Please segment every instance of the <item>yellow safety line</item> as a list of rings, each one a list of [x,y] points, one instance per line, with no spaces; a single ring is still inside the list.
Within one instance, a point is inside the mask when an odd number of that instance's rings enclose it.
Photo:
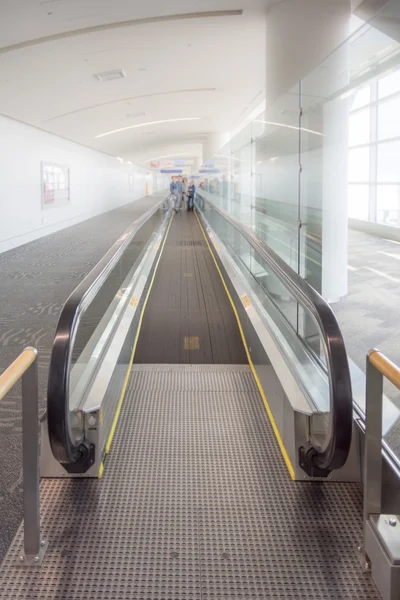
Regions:
[[[264,404],[268,416],[282,454],[284,460],[292,480],[295,480],[295,473],[289,457],[286,450],[271,410],[249,352],[246,340],[244,333],[237,310],[216,259],[196,211],[196,217],[199,225],[220,277],[224,288],[236,318],[239,330],[250,367],[258,389]]]
[[[153,285],[160,260],[162,255],[174,214],[174,212],[171,216],[161,249],[156,263],[141,313],[133,347],[130,360],[122,389],[117,408],[106,446],[106,454],[109,453],[112,442],[115,432],[118,420],[124,399],[131,372],[140,332],[146,307]]]

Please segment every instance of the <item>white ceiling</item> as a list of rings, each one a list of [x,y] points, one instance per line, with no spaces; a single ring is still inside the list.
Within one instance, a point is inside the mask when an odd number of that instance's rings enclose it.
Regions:
[[[265,24],[266,0],[123,0],[0,0],[0,79],[3,85],[0,100],[0,113],[111,154],[137,162],[172,153],[199,156],[208,133],[230,131],[264,98]],[[214,11],[238,10],[244,8],[242,14],[169,19],[169,16]],[[98,81],[93,74],[123,68],[126,78],[108,82]],[[95,136],[117,129],[150,122],[174,119],[194,119],[134,128],[100,138]],[[138,24],[131,21],[148,18],[157,20]]]

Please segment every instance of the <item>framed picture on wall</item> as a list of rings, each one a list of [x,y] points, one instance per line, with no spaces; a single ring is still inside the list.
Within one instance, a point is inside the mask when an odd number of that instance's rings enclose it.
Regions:
[[[70,171],[69,166],[46,162],[41,161],[41,177],[42,199],[42,209],[54,208],[68,204],[70,201]]]

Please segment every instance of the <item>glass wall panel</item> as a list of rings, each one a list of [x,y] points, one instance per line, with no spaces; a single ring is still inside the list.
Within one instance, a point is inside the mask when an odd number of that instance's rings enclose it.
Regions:
[[[302,166],[300,195],[301,229],[303,236],[301,242],[301,275],[319,292],[325,297],[331,298],[342,295],[341,286],[336,286],[335,282],[339,282],[336,272],[332,272],[332,281],[323,276],[323,271],[331,270],[333,253],[338,266],[345,260],[337,243],[338,237],[345,240],[347,224],[347,162],[349,121],[348,112],[351,99],[348,94],[343,97],[339,91],[348,84],[348,68],[349,56],[348,47],[344,45],[313,72],[302,81],[301,88],[301,162]],[[363,120],[368,110],[358,111],[359,121]],[[359,145],[363,140],[362,134],[353,133]]]
[[[236,137],[231,140],[231,179],[234,188],[232,210],[234,216],[247,225],[251,227],[252,221],[252,158],[251,126],[249,123]]]
[[[215,202],[229,213],[252,227],[256,234],[333,305],[343,332],[349,356],[360,369],[365,370],[365,354],[372,346],[378,346],[400,364],[400,328],[394,344],[395,324],[398,320],[398,241],[391,228],[380,240],[381,224],[400,228],[400,58],[399,1],[392,0],[385,6],[383,16],[363,25],[317,69],[255,119],[214,156],[206,186],[212,193]],[[278,310],[304,349],[320,364],[322,353],[314,323],[284,291],[265,265],[235,233],[225,229],[207,205],[208,218],[214,220],[224,241],[231,246],[242,270],[250,274],[258,291],[268,295],[268,311]],[[374,237],[365,234],[366,221],[379,224]]]
[[[297,272],[299,268],[298,246],[299,240],[299,162],[299,121],[300,117],[299,98],[299,85],[279,99],[275,105],[260,115],[252,124],[252,135],[254,150],[253,184],[254,188],[254,217],[253,225],[257,236],[265,242]]]

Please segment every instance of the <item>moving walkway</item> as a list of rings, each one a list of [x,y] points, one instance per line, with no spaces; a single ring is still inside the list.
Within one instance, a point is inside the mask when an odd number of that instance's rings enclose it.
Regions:
[[[132,224],[67,301],[59,319],[51,358],[47,413],[41,421],[42,537],[48,546],[40,566],[21,567],[22,527],[4,561],[0,577],[0,598],[116,599],[267,598],[343,598],[376,599],[380,597],[370,575],[364,572],[355,548],[363,539],[363,527],[359,428],[354,419],[350,375],[342,336],[330,307],[270,249],[242,225],[204,198],[196,213],[169,214],[160,204]]]

